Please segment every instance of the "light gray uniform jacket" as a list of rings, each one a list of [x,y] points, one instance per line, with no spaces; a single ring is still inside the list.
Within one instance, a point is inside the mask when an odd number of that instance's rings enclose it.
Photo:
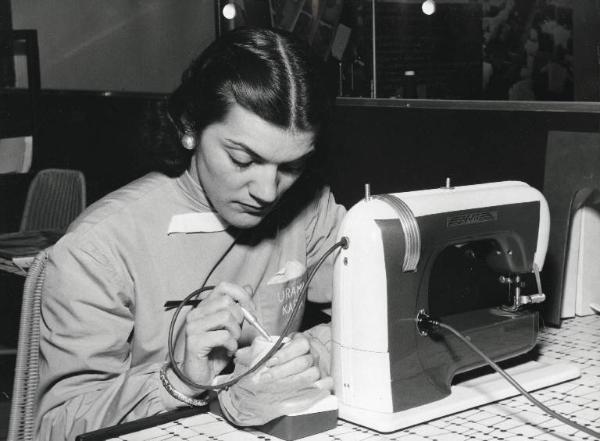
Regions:
[[[165,311],[163,305],[168,300],[180,300],[199,287],[211,269],[239,234],[228,230],[208,232],[197,219],[182,229],[172,225],[173,216],[190,213],[211,213],[203,191],[187,173],[176,179],[157,173],[151,173],[105,197],[88,208],[50,252],[43,295],[39,410],[37,420],[38,438],[42,440],[73,439],[81,433],[159,413],[174,408],[177,404],[161,385],[158,372],[167,357],[168,326],[174,311]],[[334,243],[337,229],[345,210],[335,202],[327,187],[307,196],[290,190],[281,206],[258,228],[243,232],[209,280],[209,286],[225,281],[252,286],[259,317],[271,333],[278,334],[285,324],[304,280],[305,272]],[[331,259],[317,274],[309,291],[309,299],[326,302],[331,296]],[[249,344],[256,332],[244,322],[240,346]]]

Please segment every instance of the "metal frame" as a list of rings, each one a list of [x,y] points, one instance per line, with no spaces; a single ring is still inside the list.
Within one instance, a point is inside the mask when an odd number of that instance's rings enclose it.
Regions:
[[[335,104],[343,106],[418,109],[436,109],[498,111],[508,111],[585,113],[600,114],[600,104],[592,101],[586,102],[581,101],[575,102],[551,101],[510,101],[488,100],[453,100],[431,99],[405,99],[375,98],[375,99],[356,97],[338,97]]]

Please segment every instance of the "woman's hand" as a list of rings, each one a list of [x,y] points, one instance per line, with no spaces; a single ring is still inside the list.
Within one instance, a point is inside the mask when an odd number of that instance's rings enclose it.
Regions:
[[[234,284],[221,282],[212,290],[204,293],[200,296],[201,302],[187,314],[184,327],[185,337],[185,344],[182,367],[183,372],[196,383],[203,384],[210,384],[215,376],[219,374],[229,361],[238,348],[238,343],[241,333],[241,324],[244,318],[240,305],[249,310],[254,311],[252,300],[247,290]]]
[[[330,377],[323,378],[310,351],[309,340],[303,334],[295,334],[290,341],[277,351],[265,365],[225,390],[219,391],[219,401],[223,412],[229,421],[242,426],[261,425],[282,415],[303,411],[319,400],[329,395],[333,383]],[[264,347],[260,348],[256,339],[251,346],[237,351],[235,361],[235,369],[231,377],[236,377],[250,368],[266,353]]]
[[[304,335],[300,333],[294,333],[290,341],[277,351],[266,363],[267,370],[260,370],[259,381],[261,385],[271,391],[291,391],[314,386],[324,389],[330,389],[330,385],[327,378],[323,378],[317,364],[314,356],[311,351],[311,346],[308,338]]]

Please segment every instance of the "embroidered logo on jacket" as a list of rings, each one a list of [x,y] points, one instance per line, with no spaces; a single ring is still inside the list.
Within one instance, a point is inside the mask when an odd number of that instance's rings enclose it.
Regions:
[[[290,315],[297,301],[299,295],[305,283],[304,277],[306,270],[305,266],[300,262],[293,260],[286,263],[267,283],[267,285],[278,285],[276,291],[276,297],[281,307],[282,316]]]

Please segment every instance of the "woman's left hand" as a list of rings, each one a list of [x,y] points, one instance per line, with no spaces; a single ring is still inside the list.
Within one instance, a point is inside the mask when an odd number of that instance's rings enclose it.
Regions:
[[[261,379],[266,380],[269,388],[274,388],[293,389],[310,386],[315,386],[321,389],[333,390],[333,382],[326,372],[321,371],[316,355],[313,350],[309,339],[303,333],[296,333],[292,335],[291,340],[274,354],[266,363],[268,371]]]
[[[219,399],[222,410],[229,421],[242,426],[257,425],[263,424],[279,416],[303,411],[319,400],[329,395],[333,385],[332,377],[322,377],[320,372],[310,351],[310,344],[307,337],[298,332],[264,364],[265,365],[227,389],[219,391]],[[237,350],[233,378],[245,372],[264,355],[264,350],[259,350],[253,342],[252,346]]]

